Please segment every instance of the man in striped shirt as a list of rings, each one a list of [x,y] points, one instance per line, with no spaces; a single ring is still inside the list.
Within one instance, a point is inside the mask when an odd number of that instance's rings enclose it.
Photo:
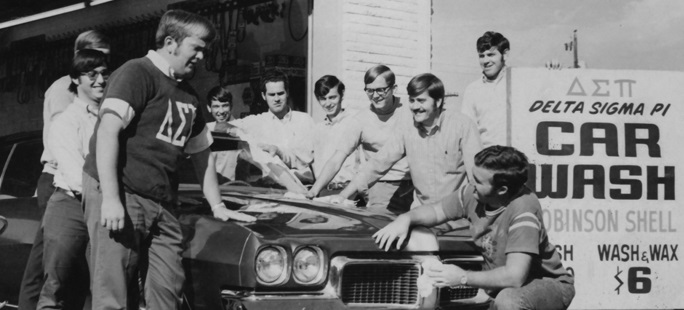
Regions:
[[[476,245],[483,254],[485,265],[482,271],[466,271],[455,265],[434,264],[426,267],[425,272],[436,287],[446,287],[466,285],[485,289],[493,299],[490,309],[567,309],[575,294],[573,276],[563,267],[554,245],[550,243],[542,221],[542,209],[535,193],[525,186],[528,173],[528,162],[526,156],[515,148],[495,145],[486,148],[475,155],[475,166],[473,170],[471,184],[460,189],[437,203],[416,208],[398,218],[373,236],[380,247],[388,251],[396,239],[398,249],[408,235],[412,226],[432,226],[450,220],[466,218],[471,222],[470,231]]]

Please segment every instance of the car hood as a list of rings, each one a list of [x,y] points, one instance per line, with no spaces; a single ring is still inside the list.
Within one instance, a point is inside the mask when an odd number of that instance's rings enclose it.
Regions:
[[[247,223],[234,221],[223,222],[210,216],[204,202],[204,215],[199,215],[196,209],[184,217],[183,222],[188,226],[203,225],[203,229],[226,231],[235,235],[247,235],[261,243],[283,242],[287,240],[298,243],[328,244],[331,250],[348,247],[345,243],[352,242],[357,250],[377,251],[378,249],[371,238],[372,234],[392,221],[394,216],[377,214],[358,207],[347,207],[303,199],[286,198],[284,190],[238,186],[221,186],[222,197],[227,206],[231,209],[255,216],[256,222]],[[457,230],[446,236],[438,237],[440,244],[458,242],[447,247],[454,250],[473,250],[470,246],[463,248],[458,243],[472,240],[467,230]],[[181,204],[201,206],[203,202],[203,196],[198,186],[182,186],[181,191]]]
[[[228,207],[256,217],[258,221],[251,223],[234,223],[248,229],[260,238],[273,240],[291,236],[327,236],[331,235],[340,236],[365,236],[386,225],[394,219],[390,216],[374,214],[361,208],[351,207],[346,207],[303,199],[284,198],[284,191],[269,189],[234,186],[230,187],[222,187],[222,196]],[[186,200],[191,197],[197,201],[201,200],[201,191],[185,191],[182,196]]]
[[[229,208],[256,217],[258,221],[250,223],[228,222],[240,226],[252,232],[259,238],[267,240],[276,240],[288,237],[297,237],[315,236],[319,237],[332,236],[362,237],[366,238],[395,219],[395,216],[378,214],[368,211],[364,208],[343,206],[304,199],[288,198],[285,191],[265,188],[236,186],[221,186],[222,198]],[[198,187],[183,186],[181,203],[200,204],[203,196]],[[459,236],[469,239],[467,232],[460,233],[456,232],[451,236]]]
[[[392,216],[378,215],[357,207],[342,207],[330,204],[302,199],[284,198],[284,191],[251,187],[222,187],[222,196],[228,207],[255,216],[258,221],[250,223],[231,221],[223,222],[212,217],[198,187],[194,188],[184,186],[181,190],[181,203],[186,207],[195,205],[195,210],[179,217],[183,230],[185,248],[183,255],[188,268],[197,272],[211,270],[212,276],[222,274],[234,276],[221,277],[232,283],[222,283],[228,285],[252,287],[256,284],[253,275],[255,254],[265,245],[278,245],[293,254],[300,246],[315,245],[322,249],[328,257],[334,257],[339,255],[368,257],[372,253],[372,257],[405,255],[409,253],[394,250],[387,253],[377,247],[371,235],[392,221]],[[465,232],[458,232],[454,235],[438,237],[440,249],[444,248],[451,252],[472,253],[476,251],[472,242]]]

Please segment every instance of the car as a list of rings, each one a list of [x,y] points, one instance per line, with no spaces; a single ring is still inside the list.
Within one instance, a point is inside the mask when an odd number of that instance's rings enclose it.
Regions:
[[[184,289],[184,308],[189,309],[421,309],[483,309],[488,307],[488,297],[483,290],[466,286],[438,289],[421,281],[425,262],[438,261],[472,270],[481,270],[483,258],[465,229],[438,236],[426,230],[416,230],[401,250],[382,251],[373,241],[372,234],[392,221],[393,216],[370,213],[363,208],[334,205],[295,197],[272,182],[245,181],[229,182],[221,185],[222,197],[228,208],[256,216],[257,222],[245,223],[232,221],[224,222],[213,218],[192,170],[192,165],[188,162],[181,165],[178,207],[176,211],[183,228],[184,242],[183,262],[186,273]],[[35,187],[42,168],[39,161],[42,150],[41,132],[30,132],[0,138],[0,274],[0,302],[16,303],[21,278],[34,236],[40,224],[40,213],[36,207]],[[237,139],[219,134],[214,136],[213,151],[235,150],[241,144]],[[272,187],[252,186],[252,184],[272,184]]]

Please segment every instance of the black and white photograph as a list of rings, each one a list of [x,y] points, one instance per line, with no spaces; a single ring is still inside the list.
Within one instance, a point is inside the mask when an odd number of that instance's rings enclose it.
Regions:
[[[1,0],[0,5],[0,309],[187,310],[323,309],[560,310],[684,309],[684,300],[679,245],[684,245],[684,188],[676,181],[684,168],[684,131],[676,124],[684,118],[684,34],[684,0]]]

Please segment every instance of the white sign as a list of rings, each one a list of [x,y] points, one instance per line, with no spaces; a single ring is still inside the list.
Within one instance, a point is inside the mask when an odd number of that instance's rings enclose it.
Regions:
[[[509,142],[528,156],[533,167],[529,184],[534,188],[542,203],[544,223],[552,243],[556,244],[565,265],[575,276],[576,296],[571,309],[647,309],[684,308],[684,283],[681,279],[684,274],[684,186],[682,173],[684,169],[684,73],[671,72],[603,70],[567,70],[555,71],[544,69],[512,68],[508,73]]]

